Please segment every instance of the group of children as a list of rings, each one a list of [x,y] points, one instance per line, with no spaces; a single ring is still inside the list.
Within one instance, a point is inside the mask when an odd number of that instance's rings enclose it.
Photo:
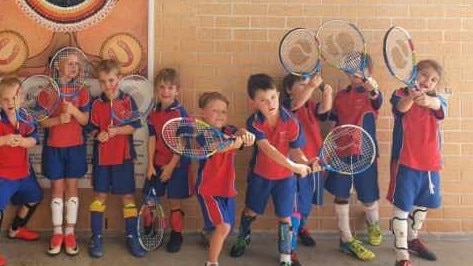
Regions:
[[[376,255],[351,234],[349,219],[349,200],[353,187],[365,210],[369,245],[378,246],[383,241],[379,221],[379,195],[377,161],[367,170],[351,178],[322,171],[317,158],[323,139],[318,121],[334,120],[336,125],[353,124],[362,127],[376,140],[376,117],[384,99],[373,78],[364,79],[357,73],[349,75],[351,85],[337,92],[332,100],[333,89],[317,75],[307,80],[291,75],[284,77],[283,93],[286,97],[281,106],[279,92],[273,79],[265,74],[251,74],[247,86],[247,92],[255,112],[248,118],[245,129],[227,124],[228,99],[219,92],[206,92],[199,97],[200,119],[234,139],[233,143],[209,158],[200,160],[195,183],[189,159],[174,153],[167,147],[160,135],[164,123],[172,118],[189,116],[177,99],[180,87],[178,73],[173,69],[161,69],[154,82],[156,105],[147,119],[149,132],[148,163],[144,192],[154,185],[159,197],[167,195],[170,205],[170,238],[165,249],[170,252],[178,252],[183,242],[184,213],[182,209],[182,200],[196,194],[205,222],[205,230],[210,236],[206,266],[216,266],[226,238],[235,226],[236,198],[234,156],[238,149],[247,146],[253,149],[248,171],[245,207],[241,215],[238,236],[230,251],[232,257],[241,257],[250,244],[252,222],[264,212],[270,196],[273,201],[275,213],[278,218],[278,245],[280,265],[300,265],[296,251],[298,238],[303,245],[314,246],[315,242],[309,233],[307,222],[313,204],[322,205],[324,187],[335,196],[335,211],[340,232],[340,250],[361,260],[372,260]],[[93,101],[85,87],[72,99],[64,98],[58,111],[39,125],[46,129],[43,152],[43,172],[53,185],[51,203],[53,232],[48,249],[50,255],[60,254],[63,246],[66,254],[75,256],[79,251],[74,231],[78,213],[78,200],[77,179],[83,177],[86,171],[85,150],[86,129],[94,137],[93,170],[93,184],[94,198],[90,206],[92,236],[87,249],[91,257],[100,257],[104,255],[102,229],[106,197],[109,192],[122,196],[127,248],[133,256],[142,257],[145,253],[137,239],[137,209],[133,195],[135,191],[132,134],[141,125],[139,121],[121,125],[112,121],[110,101],[130,101],[129,97],[116,89],[121,76],[119,63],[112,60],[102,60],[96,68],[102,93]],[[419,76],[416,88],[401,88],[393,93],[391,101],[395,122],[391,166],[391,181],[387,198],[395,205],[391,226],[395,237],[396,265],[411,265],[408,250],[426,259],[435,260],[435,255],[417,238],[428,209],[440,206],[439,174],[440,162],[438,123],[445,115],[447,103],[433,92],[442,75],[442,69],[436,61],[425,60],[418,63]],[[0,83],[0,226],[7,202],[20,206],[8,232],[8,237],[35,241],[40,235],[24,227],[42,199],[42,193],[29,163],[27,149],[39,143],[37,127],[17,120],[15,109],[17,93],[22,83],[17,77],[5,77]],[[58,82],[61,89],[74,82],[80,71],[80,63],[72,55],[56,70],[60,73]],[[318,88],[322,91],[322,100],[316,103],[311,97]],[[0,255],[0,266],[6,265],[6,259]],[[424,150],[422,159],[415,150]]]

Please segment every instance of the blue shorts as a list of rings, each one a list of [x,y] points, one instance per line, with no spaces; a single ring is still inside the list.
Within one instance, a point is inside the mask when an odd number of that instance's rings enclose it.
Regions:
[[[86,153],[86,145],[79,145],[77,146],[60,148],[45,146],[43,148],[42,154],[43,158],[42,163],[42,169],[45,176],[50,180],[57,180],[65,178],[83,178],[87,170]]]
[[[30,174],[28,177],[18,180],[10,180],[0,177],[0,210],[5,210],[6,206],[10,202],[14,205],[22,205],[28,203],[36,203],[40,202],[43,198],[43,194],[41,189],[34,174]]]
[[[105,193],[111,192],[113,194],[123,195],[127,194],[131,194],[135,193],[134,165],[133,160],[125,160],[122,164],[118,165],[112,165],[106,166],[94,165],[93,168],[93,180],[92,180],[94,192]]]
[[[197,195],[197,199],[198,199],[205,222],[205,226],[206,230],[213,228],[217,225],[225,223],[230,224],[232,229],[234,228],[235,222],[236,201],[235,197],[229,197],[207,196]]]
[[[272,196],[276,217],[283,218],[290,217],[293,211],[296,188],[296,176],[290,176],[287,178],[279,180],[272,180],[266,179],[255,174],[251,173],[248,178],[248,181],[245,206],[258,214],[263,214],[270,195]]]
[[[391,180],[390,188],[394,189],[388,193],[388,198],[393,204],[393,205],[402,210],[408,212],[412,211],[413,206],[420,206],[428,208],[437,208],[441,206],[440,183],[440,177],[439,172],[433,171],[428,172],[416,170],[400,164],[398,168],[394,173],[395,178]],[[431,187],[433,191],[430,190]]]
[[[193,187],[192,181],[189,177],[190,173],[190,167],[175,168],[170,179],[164,183],[160,181],[159,176],[161,175],[162,171],[160,167],[155,165],[156,175],[156,185],[155,189],[158,197],[162,197],[167,193],[167,198],[172,199],[182,199],[189,198],[193,193],[192,189]],[[150,180],[146,179],[144,185],[143,190],[144,192],[148,191],[151,184]]]
[[[332,194],[337,197],[342,198],[349,198],[353,179],[353,185],[356,190],[358,198],[361,202],[366,203],[370,203],[378,200],[380,196],[379,195],[378,176],[377,165],[377,159],[366,171],[355,175],[353,177],[349,175],[342,175],[332,172],[330,172],[325,184],[326,189]]]
[[[296,205],[295,209],[299,212],[305,216],[309,216],[312,206],[312,204],[317,205],[323,205],[324,181],[324,172],[318,172],[311,174],[304,178],[297,178],[297,198]]]

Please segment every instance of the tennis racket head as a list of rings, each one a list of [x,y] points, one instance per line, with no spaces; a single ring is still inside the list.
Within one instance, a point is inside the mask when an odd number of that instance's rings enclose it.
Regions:
[[[320,153],[321,164],[325,169],[345,175],[352,175],[360,173],[368,169],[374,161],[376,157],[376,147],[372,138],[366,130],[358,126],[352,125],[342,125],[336,127],[329,132],[323,143]]]
[[[365,39],[360,29],[353,24],[343,20],[331,20],[322,24],[317,31],[317,38],[320,43],[322,59],[330,65],[350,74],[354,74],[358,73],[364,77],[365,77],[365,69],[367,64],[366,51],[366,44]]]
[[[383,54],[385,63],[389,71],[393,76],[401,81],[411,88],[416,88],[417,72],[417,67],[416,54],[411,36],[409,32],[403,28],[398,26],[392,26],[386,33],[383,40]]]
[[[294,75],[301,76],[305,78],[309,78],[313,75],[320,72],[320,61],[319,44],[313,32],[304,28],[294,28],[284,35],[280,42],[279,49],[279,59],[286,71]]]
[[[51,78],[45,75],[33,75],[24,80],[21,85],[20,102],[21,108],[36,120],[40,122],[52,115],[57,109],[60,103],[60,95],[58,86]]]
[[[167,226],[163,208],[156,194],[155,188],[151,186],[147,193],[141,206],[139,212],[137,220],[137,233],[139,242],[143,249],[149,252],[154,250],[158,248],[162,244],[164,237],[164,233]],[[151,177],[155,179],[157,177]]]
[[[60,88],[61,96],[63,98],[72,98],[76,96],[80,89],[86,86],[86,79],[92,78],[92,65],[83,51],[76,47],[63,47],[53,56],[50,62],[50,75]]]
[[[221,131],[200,120],[189,117],[178,117],[180,118],[175,118],[168,121],[163,125],[162,132],[162,136],[164,141],[169,148],[180,155],[193,159],[204,159],[209,157],[221,149],[232,143],[233,140],[224,135]]]

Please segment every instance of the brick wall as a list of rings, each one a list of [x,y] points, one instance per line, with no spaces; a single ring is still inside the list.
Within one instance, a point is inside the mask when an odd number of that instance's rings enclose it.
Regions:
[[[324,21],[332,19],[346,19],[357,24],[364,32],[375,66],[374,76],[378,81],[381,89],[388,99],[392,91],[400,85],[386,70],[382,57],[382,36],[391,25],[401,25],[411,32],[420,59],[431,58],[440,61],[445,68],[447,86],[453,89],[454,94],[449,100],[449,115],[443,123],[445,169],[442,173],[443,206],[429,213],[426,229],[431,232],[473,232],[473,179],[468,175],[473,169],[473,94],[468,90],[473,84],[473,70],[470,66],[473,62],[473,4],[471,0],[239,0],[182,0],[178,1],[162,0],[156,2],[156,50],[155,66],[156,72],[163,67],[175,67],[181,72],[182,80],[181,100],[191,113],[197,113],[197,98],[201,92],[215,90],[223,92],[230,100],[230,123],[242,126],[250,112],[245,91],[248,75],[264,71],[280,81],[284,74],[278,60],[278,43],[285,32],[294,27],[304,27],[315,29]],[[385,102],[378,121],[380,149],[381,216],[383,228],[387,230],[392,206],[384,199],[389,179],[388,164],[393,122],[389,103]],[[325,207],[314,208],[309,224],[312,229],[322,231],[337,231],[331,195],[325,194]],[[246,150],[237,155],[238,217],[244,205],[245,173],[250,153]],[[111,196],[107,203],[107,227],[111,230],[123,230],[120,199]],[[198,231],[202,225],[201,213],[193,197],[185,203],[187,231]],[[31,222],[31,227],[51,230],[49,202],[45,200]],[[92,196],[90,189],[81,189],[81,204],[79,229],[89,229],[88,205]],[[323,68],[323,77],[336,88],[344,87],[348,82],[343,74],[329,68]],[[274,217],[272,207],[268,206],[266,214],[258,219],[254,227],[258,230],[275,230],[276,221]],[[360,229],[364,227],[362,211],[359,205],[352,205],[352,226]],[[50,199],[49,190],[45,189],[45,199]],[[12,215],[11,207],[8,216]]]

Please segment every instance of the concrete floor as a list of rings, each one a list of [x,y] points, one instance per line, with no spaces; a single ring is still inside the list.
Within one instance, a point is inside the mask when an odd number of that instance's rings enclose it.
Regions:
[[[189,234],[185,235],[184,245],[180,252],[175,254],[167,253],[163,247],[140,259],[132,257],[125,248],[123,237],[109,235],[104,238],[105,256],[99,259],[88,258],[87,250],[87,238],[83,237],[79,239],[81,251],[78,256],[72,257],[62,254],[55,257],[50,257],[46,253],[48,234],[44,233],[40,241],[36,242],[24,242],[16,240],[10,240],[3,236],[0,243],[0,248],[3,255],[8,258],[9,266],[45,266],[102,265],[106,266],[125,265],[203,266],[206,259],[206,252],[200,243],[200,237],[196,234]],[[332,266],[343,265],[394,265],[394,252],[392,248],[392,239],[390,235],[386,236],[383,245],[372,249],[378,257],[372,262],[362,262],[341,253],[337,250],[338,242],[337,236],[333,234],[316,235],[317,244],[315,248],[299,247],[299,255],[301,262],[304,266],[311,265],[328,265]],[[429,235],[424,238],[439,257],[439,261],[433,262],[425,261],[419,258],[413,257],[414,265],[424,265],[428,266],[445,265],[452,266],[473,265],[473,235]],[[228,251],[235,238],[235,234],[228,239],[220,260],[220,265],[225,266],[258,265],[278,265],[276,241],[276,234],[260,233],[262,234],[253,234],[251,247],[243,257],[236,259],[229,257]]]

